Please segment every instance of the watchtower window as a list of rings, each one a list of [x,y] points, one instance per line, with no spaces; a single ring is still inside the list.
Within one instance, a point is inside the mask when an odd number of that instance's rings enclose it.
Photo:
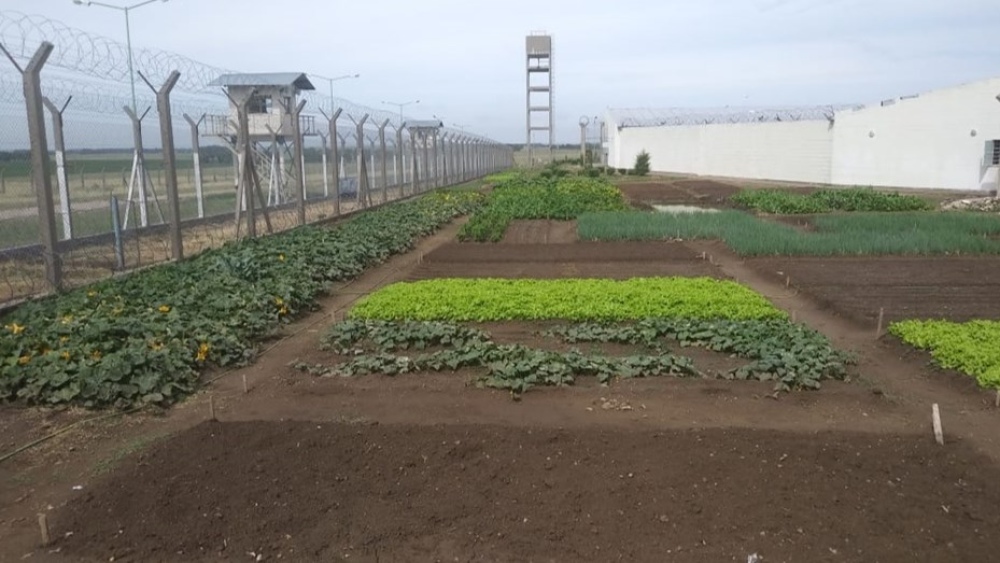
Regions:
[[[259,114],[270,113],[272,105],[272,100],[270,96],[255,95],[251,97],[248,106],[248,113],[255,114]]]

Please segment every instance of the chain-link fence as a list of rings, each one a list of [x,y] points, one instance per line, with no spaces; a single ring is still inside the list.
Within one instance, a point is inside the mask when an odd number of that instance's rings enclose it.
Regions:
[[[140,51],[136,58],[137,77],[133,102],[120,44],[42,19],[0,11],[0,175],[0,304],[92,282],[118,273],[198,253],[239,238],[259,236],[325,220],[443,186],[464,182],[513,164],[509,148],[479,136],[445,129],[440,122],[419,121],[295,88],[298,99],[266,108],[252,107],[258,100],[270,100],[268,89],[294,86],[259,75],[243,75],[247,89],[214,85],[222,75],[241,76],[168,53]]]

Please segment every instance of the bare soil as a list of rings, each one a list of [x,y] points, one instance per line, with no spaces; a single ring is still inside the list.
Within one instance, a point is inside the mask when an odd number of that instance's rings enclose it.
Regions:
[[[667,242],[576,242],[568,244],[525,243],[521,244],[494,244],[448,243],[423,256],[421,265],[408,278],[412,280],[451,277],[465,278],[474,277],[550,279],[568,277],[624,279],[647,276],[719,276],[718,271],[683,244]]]
[[[938,318],[961,321],[979,318],[1000,318],[1000,257],[984,256],[943,256],[937,257],[916,256],[912,257],[830,257],[756,258],[745,261],[751,268],[775,280],[790,278],[792,285],[835,313],[867,324],[876,322],[880,309],[884,309],[886,321]]]
[[[494,426],[352,425],[303,422],[203,423],[155,448],[127,470],[99,482],[69,503],[53,522],[58,531],[75,532],[57,542],[68,556],[82,560],[151,561],[267,560],[318,561],[745,561],[750,553],[764,553],[767,561],[988,561],[1000,547],[994,531],[1000,523],[1000,493],[991,462],[963,444],[954,444],[945,452],[915,436],[775,432],[740,429],[650,431],[521,429]]]
[[[676,204],[717,206],[728,206],[728,197],[741,190],[738,186],[710,180],[689,180],[665,182],[647,182],[625,183],[618,186],[627,200],[635,207],[648,207],[655,204]]]
[[[578,240],[576,221],[532,220],[514,220],[508,227],[502,242],[507,243],[570,243]]]

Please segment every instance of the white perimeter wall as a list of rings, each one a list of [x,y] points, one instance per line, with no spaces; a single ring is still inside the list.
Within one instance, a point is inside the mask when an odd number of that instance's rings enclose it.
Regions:
[[[609,166],[631,168],[637,153],[644,149],[650,153],[652,170],[703,175],[868,186],[985,190],[997,188],[997,168],[989,163],[992,140],[1000,139],[1000,78],[927,93],[885,106],[876,105],[862,109],[837,112],[833,126],[826,120],[813,121],[618,128],[609,116]]]
[[[990,166],[991,140],[1000,139],[1000,105],[996,98],[1000,91],[1000,78],[922,94],[916,98],[900,100],[893,104],[837,113],[833,135],[832,184],[975,190],[996,188],[996,167]]]
[[[651,169],[655,171],[690,173],[690,174],[829,183],[830,179],[832,137],[828,121],[779,122],[625,128],[618,132],[619,147],[610,157],[615,168],[631,168],[638,153],[644,149],[651,154]]]

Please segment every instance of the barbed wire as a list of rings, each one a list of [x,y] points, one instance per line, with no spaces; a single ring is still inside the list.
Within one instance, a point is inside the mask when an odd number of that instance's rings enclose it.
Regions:
[[[626,127],[671,126],[737,123],[794,121],[833,119],[835,112],[862,107],[856,103],[844,105],[759,107],[687,108],[613,108],[608,110],[608,114],[617,127]]]
[[[74,96],[73,106],[78,110],[107,114],[119,114],[130,101],[127,45],[114,39],[80,30],[46,17],[0,10],[0,40],[16,59],[28,60],[44,40],[56,46],[46,65],[43,82],[44,93],[51,98]],[[155,84],[163,81],[174,70],[180,71],[181,76],[174,93],[175,113],[226,113],[227,104],[218,87],[209,85],[221,75],[239,72],[199,62],[180,54],[149,48],[133,48],[134,66]],[[339,97],[331,98],[316,91],[305,91],[301,95],[307,102],[304,113],[322,119],[322,110],[329,114],[332,105],[343,109],[343,116],[359,119],[367,113],[370,117],[365,129],[376,128],[387,119],[394,129],[401,125],[399,113],[369,106]],[[21,95],[21,80],[15,70],[0,64],[0,100],[19,100]],[[139,87],[136,98],[141,106],[155,105],[155,98]],[[402,121],[412,120],[411,116],[403,115]]]

